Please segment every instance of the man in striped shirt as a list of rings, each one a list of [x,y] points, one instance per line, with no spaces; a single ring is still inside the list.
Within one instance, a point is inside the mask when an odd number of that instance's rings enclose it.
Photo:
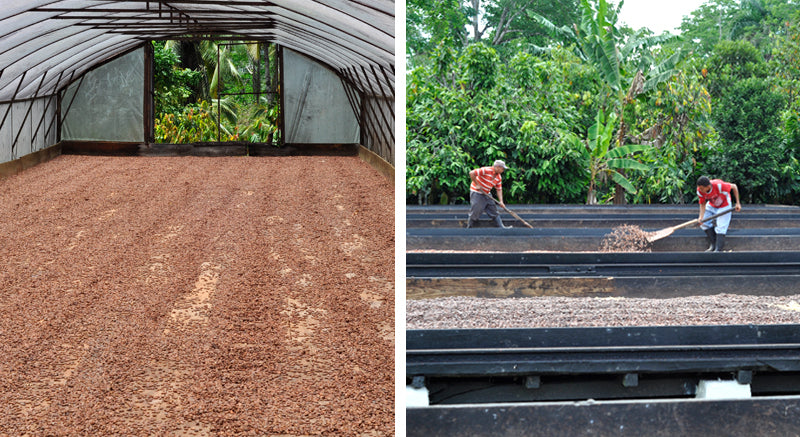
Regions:
[[[473,227],[484,212],[492,219],[497,227],[506,228],[503,224],[495,203],[491,196],[491,189],[495,188],[498,201],[501,207],[505,207],[503,202],[502,181],[501,175],[507,168],[503,160],[496,160],[491,167],[483,167],[470,171],[469,175],[471,180],[470,193],[470,201],[471,207],[468,221],[467,228]]]

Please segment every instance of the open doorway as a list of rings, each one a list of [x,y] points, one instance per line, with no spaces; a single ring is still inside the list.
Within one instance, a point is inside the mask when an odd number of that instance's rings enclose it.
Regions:
[[[281,106],[279,94],[280,75],[279,48],[275,43],[236,41],[187,40],[183,41],[153,41],[154,57],[154,94],[155,116],[154,137],[156,143],[181,144],[243,142],[274,146],[283,145]]]
[[[339,70],[288,48],[272,44],[235,41],[188,40],[184,41],[146,43],[76,78],[60,95],[62,150],[75,153],[168,154],[227,155],[231,154],[264,155],[307,153],[358,154],[362,144],[374,145],[375,132],[393,129],[387,121],[385,107],[374,103],[388,102],[385,92],[363,91],[363,78],[350,79],[347,70]],[[379,132],[384,143],[392,143],[388,136]]]

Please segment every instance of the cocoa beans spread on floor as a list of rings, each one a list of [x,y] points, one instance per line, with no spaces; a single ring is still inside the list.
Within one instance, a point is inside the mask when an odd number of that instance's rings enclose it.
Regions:
[[[391,184],[357,157],[315,156],[291,157],[108,157],[62,156],[0,181],[0,435],[273,436],[298,435],[386,436],[394,434],[394,198]]]

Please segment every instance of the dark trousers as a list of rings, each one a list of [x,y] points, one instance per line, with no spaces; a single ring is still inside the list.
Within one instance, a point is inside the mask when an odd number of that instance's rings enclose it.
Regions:
[[[470,191],[470,204],[471,206],[469,215],[468,228],[475,224],[483,213],[486,212],[490,219],[495,220],[499,215],[496,204],[492,198],[488,195],[474,191]]]

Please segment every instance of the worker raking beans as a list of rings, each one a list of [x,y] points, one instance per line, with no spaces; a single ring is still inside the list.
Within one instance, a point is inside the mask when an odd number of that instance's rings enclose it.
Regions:
[[[506,228],[503,223],[494,200],[491,196],[491,191],[493,187],[497,194],[498,203],[501,207],[506,208],[503,202],[502,179],[501,175],[507,168],[505,162],[501,160],[495,160],[492,166],[483,167],[470,171],[469,174],[471,180],[470,193],[470,203],[471,207],[468,219],[467,228],[475,226],[481,215],[485,212],[497,227]]]
[[[731,207],[731,192],[735,198],[734,211],[741,211],[739,192],[736,184],[726,182],[720,179],[711,180],[704,175],[697,179],[697,193],[699,200],[699,221]],[[709,245],[707,251],[721,252],[724,248],[726,236],[731,219],[732,213],[728,212],[712,220],[701,222],[700,227],[705,231]]]

